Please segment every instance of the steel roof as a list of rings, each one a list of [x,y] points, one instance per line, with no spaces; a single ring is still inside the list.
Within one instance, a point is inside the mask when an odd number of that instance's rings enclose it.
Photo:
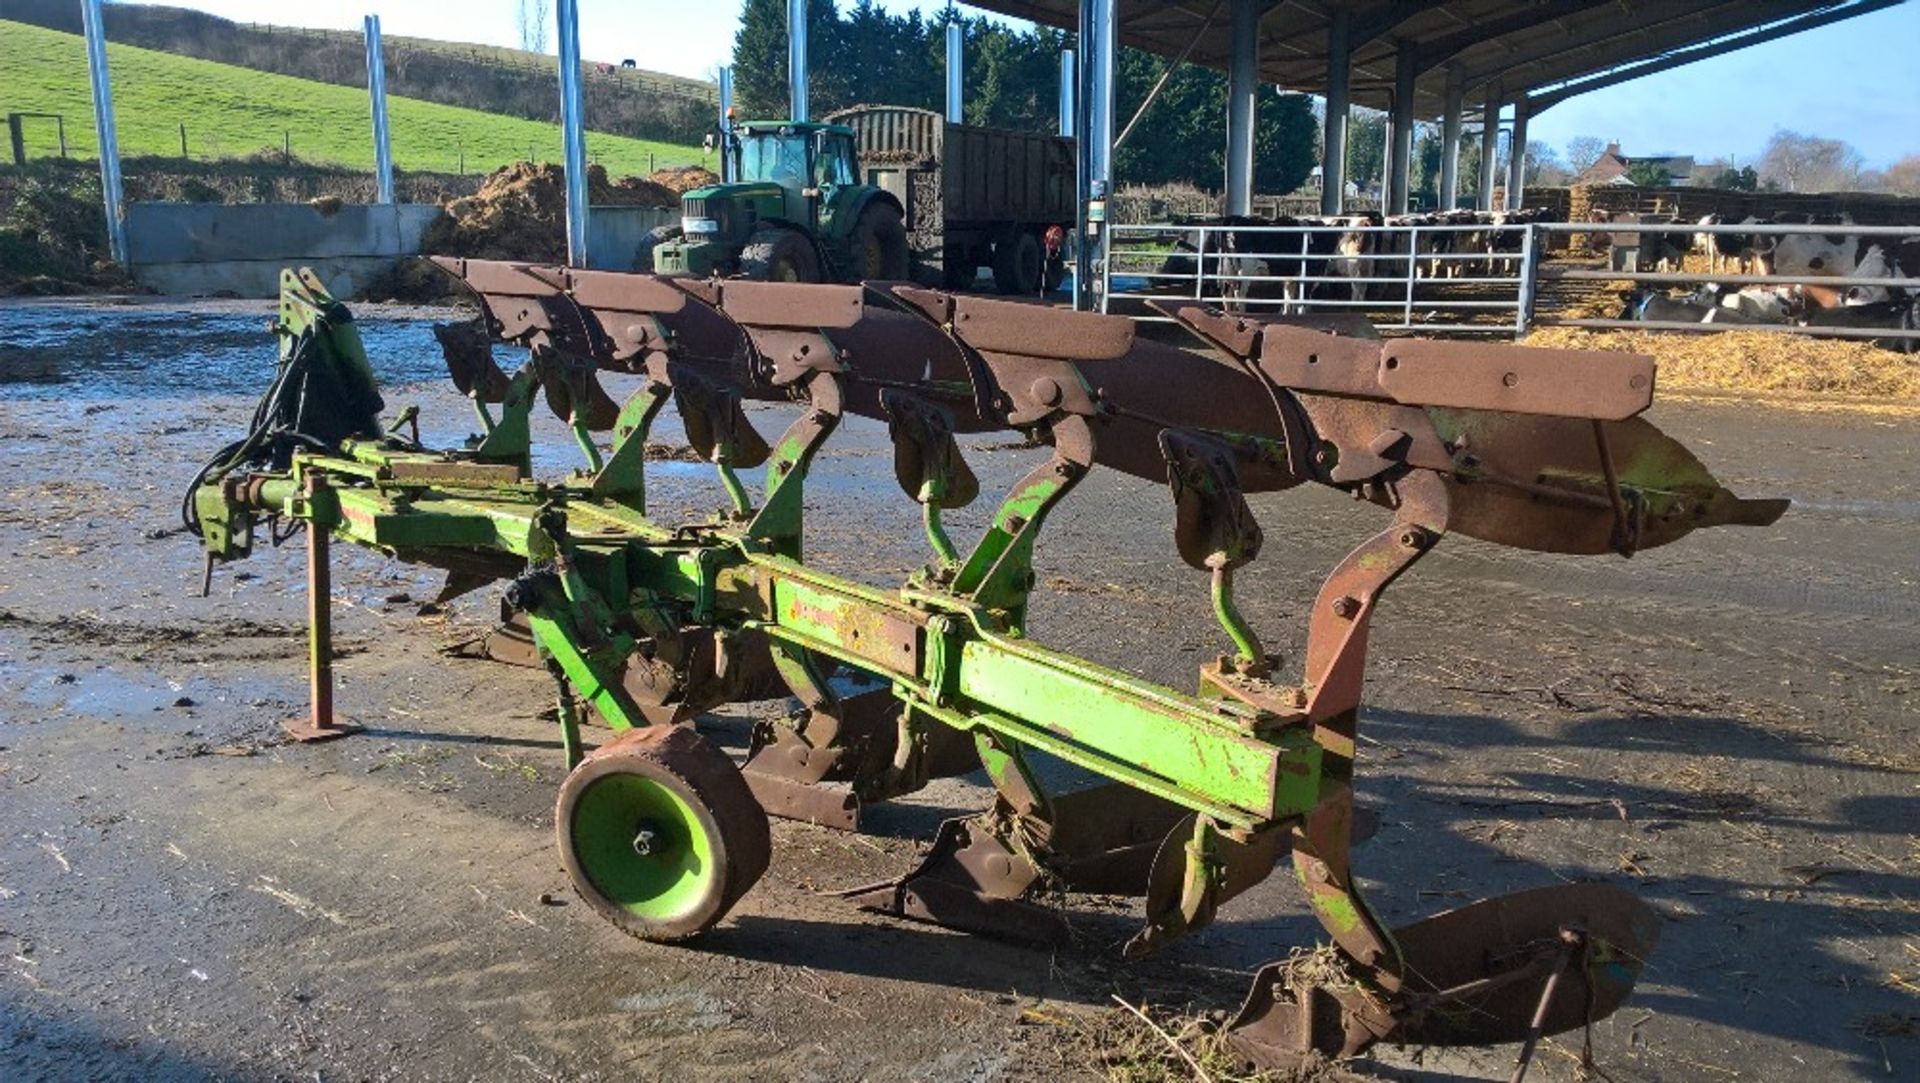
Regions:
[[[1478,102],[1487,84],[1500,81],[1506,101],[1530,90],[1545,103],[1638,74],[1646,74],[1752,43],[1892,6],[1901,0],[1350,0],[1274,0],[1260,19],[1260,78],[1293,91],[1324,92],[1329,20],[1334,9],[1347,10],[1352,53],[1351,98],[1355,104],[1387,109],[1394,81],[1396,49],[1410,45],[1420,56],[1414,110],[1421,118],[1437,118],[1443,111],[1448,69],[1457,69],[1469,102]],[[1178,55],[1199,34],[1190,61],[1224,70],[1230,53],[1230,0],[1118,0],[1119,38],[1124,45],[1168,56]],[[1071,31],[1076,25],[1079,0],[967,0],[970,6]]]

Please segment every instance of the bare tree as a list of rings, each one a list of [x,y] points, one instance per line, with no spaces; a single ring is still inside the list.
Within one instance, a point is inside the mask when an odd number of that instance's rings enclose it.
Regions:
[[[1576,175],[1593,165],[1605,151],[1606,142],[1598,137],[1587,135],[1582,135],[1569,140],[1565,148],[1565,158],[1567,170]]]
[[[1771,138],[1758,163],[1760,176],[1790,192],[1823,192],[1855,190],[1860,184],[1865,159],[1859,151],[1844,141],[1779,130]]]
[[[1920,196],[1920,154],[1910,154],[1895,162],[1880,174],[1880,188],[1884,191],[1901,195]]]
[[[547,47],[551,8],[551,0],[518,0],[517,6],[521,47],[529,52],[544,53]]]
[[[1526,183],[1550,186],[1564,185],[1569,178],[1569,173],[1550,144],[1539,140],[1530,140],[1526,147]]]

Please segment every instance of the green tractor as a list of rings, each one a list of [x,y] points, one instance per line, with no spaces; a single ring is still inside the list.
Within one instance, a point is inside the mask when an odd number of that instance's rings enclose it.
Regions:
[[[817,282],[907,279],[909,272],[909,244],[902,207],[895,195],[861,182],[853,129],[835,124],[768,121],[730,124],[720,132],[724,183],[686,192],[682,198],[682,225],[656,230],[639,262],[662,274],[741,276],[759,280]]]

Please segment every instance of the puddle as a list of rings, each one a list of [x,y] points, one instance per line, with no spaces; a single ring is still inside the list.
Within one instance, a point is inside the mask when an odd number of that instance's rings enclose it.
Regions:
[[[266,329],[272,304],[207,306],[201,301],[174,307],[158,302],[127,306],[64,304],[8,304],[0,307],[0,383],[7,398],[19,400],[116,400],[225,394],[258,395],[272,375],[277,355],[275,340]],[[384,386],[446,377],[439,348],[430,331],[433,323],[457,315],[451,310],[394,317],[362,312],[354,317],[376,376]]]

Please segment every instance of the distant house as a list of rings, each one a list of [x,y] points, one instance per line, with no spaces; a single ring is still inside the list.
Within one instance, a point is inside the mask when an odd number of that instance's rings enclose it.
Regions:
[[[1668,155],[1662,154],[1629,156],[1622,154],[1618,142],[1608,144],[1601,156],[1571,181],[1575,185],[1628,185],[1633,183],[1627,175],[1636,164],[1664,168],[1671,179],[1670,183],[1677,186],[1689,186],[1697,183],[1695,158],[1688,155]]]

